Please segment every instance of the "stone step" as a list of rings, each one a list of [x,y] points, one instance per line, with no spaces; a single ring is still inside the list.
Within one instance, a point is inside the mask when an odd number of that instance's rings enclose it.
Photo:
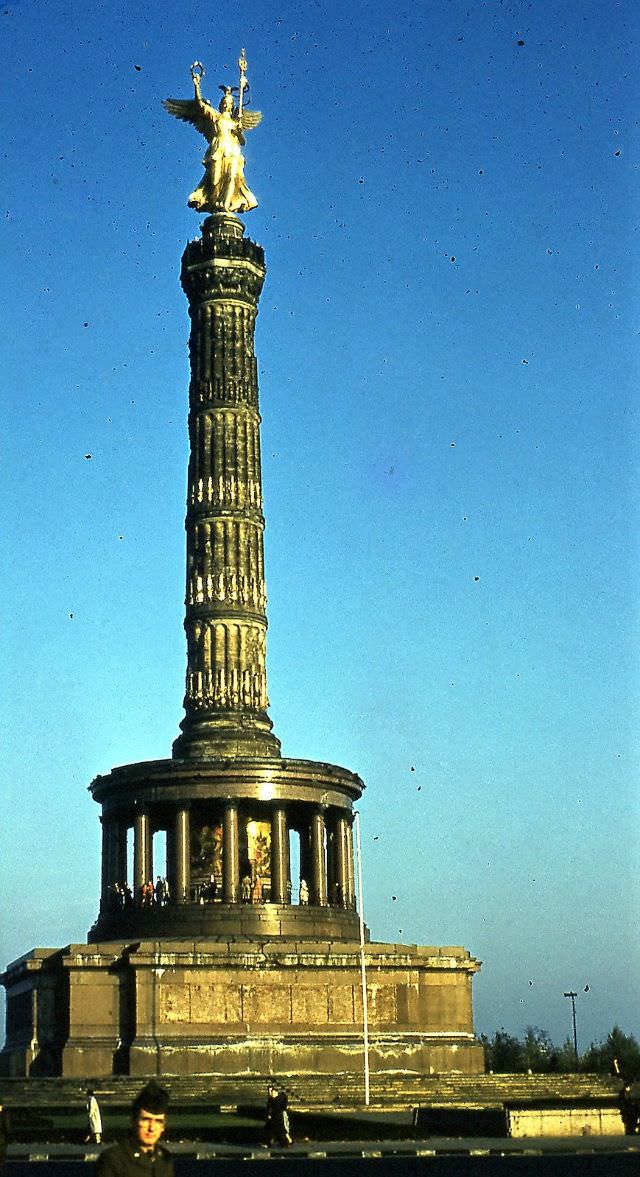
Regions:
[[[612,1098],[620,1089],[619,1079],[596,1075],[461,1075],[421,1076],[402,1073],[374,1074],[370,1083],[371,1104],[376,1107],[443,1106],[485,1107],[502,1105],[507,1102],[548,1099]],[[58,1078],[0,1079],[0,1097],[8,1106],[55,1107],[84,1105],[87,1088],[92,1087],[104,1106],[127,1106],[147,1080],[124,1076],[91,1080]],[[189,1103],[232,1106],[240,1104],[260,1106],[264,1103],[267,1077],[218,1075],[160,1076],[160,1081],[169,1088],[174,1106]],[[278,1082],[288,1091],[291,1104],[301,1108],[325,1109],[362,1106],[364,1102],[363,1076],[354,1074],[312,1075],[278,1076]]]

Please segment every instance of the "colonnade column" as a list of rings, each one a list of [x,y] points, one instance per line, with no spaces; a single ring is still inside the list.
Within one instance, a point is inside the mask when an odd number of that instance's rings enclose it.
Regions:
[[[288,896],[289,863],[288,829],[285,809],[277,806],[272,812],[271,821],[271,901],[280,904],[287,902]]]
[[[134,822],[134,876],[133,885],[134,901],[139,902],[143,884],[152,877],[153,868],[152,861],[152,847],[149,814],[144,810],[136,810]]]
[[[335,821],[331,820],[330,822],[325,821],[326,837],[326,861],[327,883],[327,898],[329,904],[334,904],[336,891],[336,865],[335,842]]]
[[[183,807],[176,813],[174,832],[175,862],[175,900],[179,903],[189,902],[190,894],[190,815],[188,807]]]
[[[223,901],[227,903],[237,903],[239,896],[239,847],[238,824],[238,804],[233,801],[226,801],[223,815]]]
[[[336,819],[335,826],[334,846],[335,850],[334,864],[336,889],[336,901],[343,905],[347,906],[348,892],[348,875],[346,858],[347,820],[343,814],[339,814]]]
[[[169,891],[169,897],[172,902],[177,899],[177,893],[176,830],[177,820],[174,816],[174,820],[168,822],[166,832],[166,874]]]
[[[116,833],[114,817],[101,816],[102,834],[101,881],[101,896],[104,904],[109,900],[112,885],[117,881],[116,872],[116,854],[115,837]]]
[[[310,853],[312,873],[312,901],[319,906],[325,906],[327,902],[327,885],[325,847],[325,827],[324,816],[321,811],[317,811],[312,814],[310,824]]]
[[[350,909],[355,909],[354,855],[353,838],[353,823],[352,818],[346,818],[345,824],[346,881],[345,902],[346,907]]]
[[[308,827],[303,825],[299,831],[299,847],[300,847],[299,860],[300,864],[298,885],[303,879],[311,892],[312,888],[313,870],[312,871],[310,844],[310,831]],[[296,899],[300,898],[298,893]]]
[[[114,881],[124,885],[127,881],[127,874],[128,870],[127,857],[127,840],[128,826],[126,822],[123,818],[115,818],[114,842],[113,843],[113,857]]]

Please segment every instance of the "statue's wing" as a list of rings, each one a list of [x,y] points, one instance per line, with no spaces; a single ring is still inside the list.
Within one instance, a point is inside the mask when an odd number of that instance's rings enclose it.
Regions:
[[[258,126],[262,120],[262,113],[258,111],[243,109],[241,116],[241,124],[242,130],[246,131],[251,130]]]
[[[190,123],[209,140],[212,133],[215,129],[216,121],[215,113],[209,104],[203,101],[199,102],[195,100],[165,99],[163,103],[164,108],[175,117]]]

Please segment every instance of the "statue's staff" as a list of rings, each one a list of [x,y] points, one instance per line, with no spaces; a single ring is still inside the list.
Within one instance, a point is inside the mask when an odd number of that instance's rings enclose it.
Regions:
[[[242,118],[244,91],[248,84],[246,77],[247,64],[244,47],[238,60],[238,64],[240,72],[239,85],[238,117],[241,121]]]

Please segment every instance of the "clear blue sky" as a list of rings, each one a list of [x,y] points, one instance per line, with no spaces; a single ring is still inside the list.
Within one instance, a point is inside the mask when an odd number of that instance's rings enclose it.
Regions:
[[[269,270],[257,330],[262,404],[271,712],[285,755],[334,761],[362,774],[366,916],[375,939],[466,946],[485,963],[474,990],[478,1031],[544,1026],[559,1043],[571,1029],[564,989],[577,989],[580,1045],[605,1035],[614,1022],[637,1034],[639,860],[638,743],[638,263],[638,6],[624,3],[390,3],[147,4],[10,0],[0,7],[4,172],[2,344],[5,403],[1,505],[8,558],[3,587],[3,962],[35,946],[82,941],[96,914],[99,883],[99,811],[85,790],[95,775],[121,763],[168,756],[182,713],[188,315],[178,278],[181,251],[200,223],[185,201],[201,174],[202,139],[162,111],[161,98],[190,96],[189,66],[196,57],[206,64],[205,94],[235,80],[237,52],[245,45],[255,105],[265,117],[246,145],[247,179],[261,206],[246,217],[247,232],[265,247]]]

